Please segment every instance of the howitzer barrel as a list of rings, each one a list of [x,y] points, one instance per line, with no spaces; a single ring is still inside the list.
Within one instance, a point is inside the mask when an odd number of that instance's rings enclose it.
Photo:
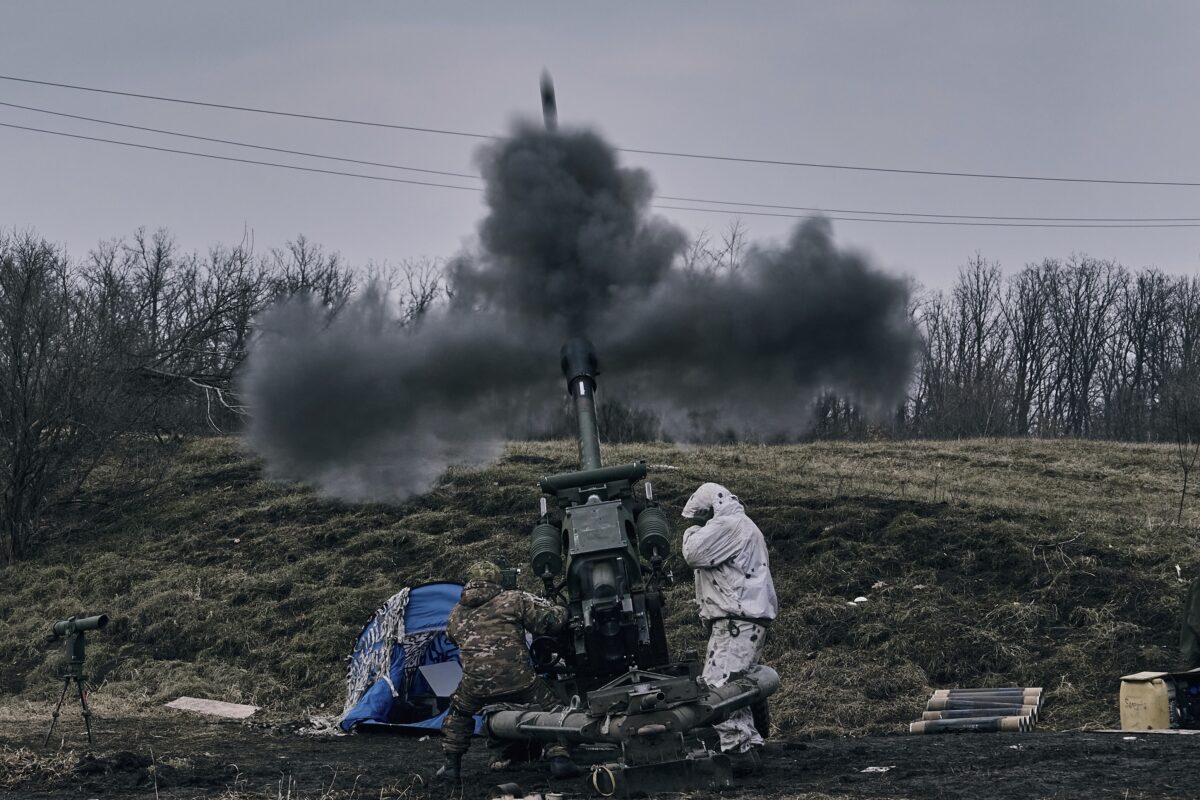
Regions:
[[[932,734],[948,732],[1026,732],[1030,730],[1031,724],[1027,717],[1010,717],[984,717],[942,720],[923,721],[911,723],[909,727],[910,734]]]
[[[594,394],[596,389],[595,377],[598,373],[598,361],[594,347],[587,339],[576,337],[565,342],[561,351],[561,369],[567,381],[567,389],[574,401],[577,419],[581,470],[593,470],[602,467]]]
[[[764,665],[757,665],[743,675],[734,678],[720,687],[709,687],[697,700],[672,707],[642,713],[593,716],[584,710],[570,711],[531,711],[505,710],[489,713],[485,724],[490,735],[503,739],[527,739],[549,741],[564,740],[574,743],[599,743],[620,744],[636,737],[667,733],[681,733],[725,720],[736,710],[747,707],[766,698],[779,688],[779,676],[774,670]]]

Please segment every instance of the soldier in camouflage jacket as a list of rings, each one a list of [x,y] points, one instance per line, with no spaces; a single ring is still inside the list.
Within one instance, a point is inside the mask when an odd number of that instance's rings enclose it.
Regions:
[[[460,601],[451,613],[447,630],[449,636],[459,649],[463,675],[443,724],[445,764],[438,773],[439,777],[460,778],[462,755],[468,750],[475,727],[474,717],[484,706],[500,703],[530,705],[547,709],[560,705],[548,686],[533,672],[525,634],[548,635],[558,633],[567,622],[567,610],[529,593],[500,588],[500,568],[489,562],[478,562],[471,567]],[[560,744],[546,748],[554,775],[564,777],[577,771],[565,747]]]

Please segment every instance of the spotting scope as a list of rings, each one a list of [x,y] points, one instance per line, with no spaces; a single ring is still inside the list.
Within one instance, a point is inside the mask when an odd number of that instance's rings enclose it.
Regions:
[[[104,629],[109,624],[109,617],[105,614],[86,617],[72,617],[55,623],[52,627],[54,637],[65,639],[66,659],[62,666],[63,689],[52,713],[51,725],[42,746],[48,745],[60,715],[60,711],[68,690],[72,682],[76,683],[77,692],[90,745],[93,741],[90,721],[92,713],[87,701],[88,689],[84,669],[86,657],[86,632]]]
[[[110,620],[107,615],[102,614],[94,616],[79,618],[73,617],[54,623],[53,632],[56,637],[68,636],[77,632],[104,629]]]

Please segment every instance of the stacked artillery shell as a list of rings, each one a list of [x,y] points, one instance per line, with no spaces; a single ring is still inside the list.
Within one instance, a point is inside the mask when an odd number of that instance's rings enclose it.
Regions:
[[[998,706],[963,709],[953,709],[937,711],[925,711],[922,715],[922,720],[947,720],[980,717],[1011,716],[1029,717],[1035,722],[1039,713],[1036,705],[1014,707],[1010,706]]]
[[[992,732],[997,731],[1026,732],[1034,728],[1042,701],[1042,688],[1013,687],[994,689],[955,689],[937,690],[930,699],[920,721],[910,724],[910,733],[929,734],[948,732]]]
[[[911,723],[909,727],[910,733],[919,734],[933,734],[947,732],[1028,732],[1032,725],[1028,717],[997,717],[984,717],[944,720],[923,721]]]

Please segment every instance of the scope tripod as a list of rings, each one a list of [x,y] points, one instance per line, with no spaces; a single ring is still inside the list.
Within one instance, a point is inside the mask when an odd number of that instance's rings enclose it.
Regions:
[[[72,663],[63,674],[64,683],[60,697],[52,713],[52,720],[44,741],[43,747],[48,745],[59,718],[62,705],[73,680],[76,685],[78,697],[82,710],[82,716],[84,720],[90,747],[94,744],[90,723],[92,712],[87,701],[87,682],[81,670]],[[82,663],[78,667],[82,667]]]

